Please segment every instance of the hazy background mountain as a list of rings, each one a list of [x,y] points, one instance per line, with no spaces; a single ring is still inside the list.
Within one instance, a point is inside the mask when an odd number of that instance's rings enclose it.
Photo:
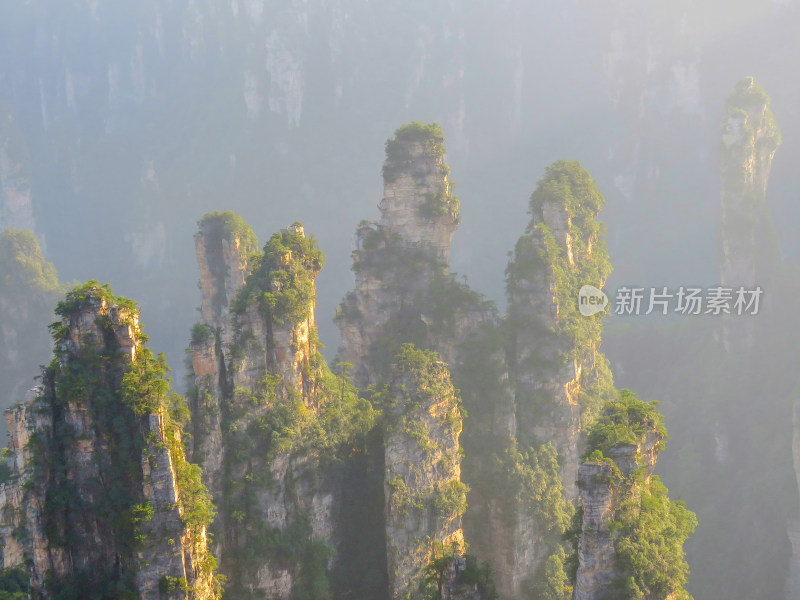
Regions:
[[[409,120],[441,122],[464,219],[454,243],[453,267],[469,276],[473,286],[502,304],[505,257],[523,226],[526,202],[545,166],[559,158],[579,159],[598,181],[608,203],[603,213],[614,271],[609,285],[708,285],[718,282],[719,179],[718,150],[725,98],[743,76],[753,76],[768,91],[784,142],[774,161],[768,197],[784,255],[792,262],[800,255],[798,195],[800,185],[800,81],[794,72],[800,62],[799,1],[721,0],[641,3],[635,0],[447,1],[296,0],[292,2],[171,0],[3,3],[0,21],[0,225],[34,229],[62,281],[94,279],[111,282],[118,293],[140,299],[153,348],[166,350],[172,366],[180,366],[199,302],[192,236],[203,212],[233,208],[263,236],[298,219],[318,238],[328,262],[318,280],[318,323],[330,358],[339,342],[330,317],[352,283],[350,254],[356,222],[377,217],[384,143],[398,125]],[[641,339],[636,351],[641,356],[657,338],[615,324],[612,318],[606,337],[619,384],[636,383],[643,398],[668,390],[631,361],[629,340]],[[695,571],[694,594],[707,600],[728,566],[717,565],[716,574]],[[664,370],[685,350],[678,344],[652,355]],[[680,426],[669,421],[671,409],[667,401],[663,406],[672,435]]]

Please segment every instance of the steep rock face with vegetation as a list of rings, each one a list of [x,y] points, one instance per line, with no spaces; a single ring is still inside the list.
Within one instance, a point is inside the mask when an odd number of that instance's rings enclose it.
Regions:
[[[385,481],[387,560],[390,597],[395,598],[418,598],[427,567],[437,556],[437,550],[445,549],[456,555],[464,554],[464,537],[461,528],[461,517],[466,507],[466,487],[460,480],[461,448],[458,441],[462,428],[462,417],[459,398],[451,383],[447,368],[432,351],[416,350],[408,344],[399,354],[393,367],[392,381],[381,397],[386,427],[385,434]]]
[[[90,282],[71,291],[55,310],[61,319],[50,327],[55,341],[55,357],[43,374],[42,383],[27,400],[6,412],[11,441],[5,453],[7,474],[1,486],[3,566],[21,566],[28,570],[33,596],[44,599],[103,597],[157,599],[216,598],[215,563],[207,548],[206,528],[215,512],[208,493],[200,481],[200,469],[186,461],[182,437],[189,414],[182,399],[170,391],[163,357],[155,358],[145,344],[134,302],[113,295],[108,287]]]
[[[7,407],[18,401],[33,383],[30,370],[46,362],[50,354],[51,342],[45,326],[52,320],[52,309],[63,289],[59,284],[55,267],[45,259],[37,239],[29,230],[8,228],[0,232],[0,355],[3,359],[0,363],[0,406]]]
[[[194,393],[189,396],[192,420],[193,459],[204,466],[204,478],[215,498],[220,494],[222,459],[222,436],[219,400],[229,387],[223,349],[231,344],[234,333],[229,307],[249,273],[249,257],[258,251],[258,241],[251,229],[243,219],[231,211],[208,213],[199,223],[199,230],[195,237],[195,246],[200,277],[199,286],[201,293],[200,321],[193,328],[189,353]]]
[[[215,523],[221,572],[228,577],[226,598],[251,598],[328,597],[332,592],[334,571],[342,560],[336,553],[345,544],[342,523],[344,487],[340,481],[347,469],[344,458],[362,447],[373,420],[371,404],[358,398],[348,380],[332,375],[319,351],[314,320],[315,280],[324,260],[313,238],[307,238],[299,222],[269,238],[261,254],[243,255],[252,234],[239,219],[235,228],[224,226],[222,244],[198,243],[201,277],[215,275],[213,269],[203,269],[203,263],[222,266],[215,281],[201,281],[204,320],[193,330],[192,352],[195,385],[190,395],[196,421],[207,428],[195,442],[196,455],[204,466],[220,512]],[[201,220],[201,231],[216,228],[220,215],[211,214]]]
[[[562,477],[568,498],[574,499],[579,449],[579,434],[591,420],[603,395],[611,390],[612,378],[605,359],[599,352],[602,314],[586,317],[578,312],[578,291],[586,284],[602,288],[611,269],[604,239],[604,228],[595,218],[605,202],[589,173],[576,162],[559,161],[548,167],[531,197],[529,209],[532,217],[524,235],[519,239],[507,269],[507,291],[509,299],[509,321],[512,338],[511,360],[516,386],[518,430],[532,434],[532,440],[553,442],[562,464]]]
[[[476,554],[490,561],[501,597],[541,596],[563,598],[571,593],[564,572],[565,550],[561,544],[576,495],[575,485],[582,434],[602,401],[613,389],[611,374],[599,350],[602,316],[584,317],[578,313],[578,291],[586,282],[601,288],[610,270],[601,225],[594,220],[603,200],[590,175],[575,162],[559,161],[549,167],[530,199],[531,222],[517,243],[506,271],[509,310],[501,325],[486,324],[474,331],[469,344],[462,345],[455,377],[471,417],[465,427],[465,481],[471,485],[470,506],[465,516],[465,533]]]
[[[655,404],[642,402],[630,390],[621,390],[618,399],[607,403],[601,415],[590,429],[585,459],[578,472],[581,520],[573,561],[577,563],[573,600],[609,600],[637,598],[648,600],[690,600],[684,588],[688,575],[688,567],[684,559],[683,544],[696,525],[696,518],[682,503],[669,501],[666,489],[657,477],[652,475],[658,453],[662,448],[667,435]]]
[[[378,223],[362,222],[357,229],[353,269],[356,280],[355,289],[346,295],[337,312],[336,321],[343,337],[339,353],[341,360],[355,365],[354,380],[362,388],[388,375],[392,359],[405,342],[436,349],[444,361],[451,364],[454,358],[453,340],[464,330],[484,318],[489,308],[477,295],[447,272],[451,240],[459,221],[459,204],[448,176],[449,170],[444,161],[443,138],[439,124],[410,123],[399,128],[386,144],[386,158],[383,169],[384,196],[379,206],[382,215]]]
[[[751,290],[757,285],[768,286],[779,256],[778,243],[766,203],[766,194],[772,161],[781,143],[781,134],[770,106],[770,97],[750,76],[738,83],[726,102],[727,114],[724,120],[720,147],[721,191],[721,281],[724,286],[735,288],[742,285]],[[756,332],[752,319],[740,320],[724,319],[723,339],[726,349],[752,349]]]

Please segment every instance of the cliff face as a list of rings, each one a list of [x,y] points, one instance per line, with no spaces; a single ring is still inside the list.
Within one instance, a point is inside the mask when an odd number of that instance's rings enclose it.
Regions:
[[[419,589],[427,567],[443,548],[458,556],[464,553],[464,537],[461,528],[461,517],[466,507],[466,487],[461,481],[459,436],[463,427],[459,401],[445,365],[437,361],[435,354],[406,348],[398,355],[384,407],[387,422],[385,438],[385,481],[387,558],[390,596],[394,598],[419,597]]]
[[[661,439],[654,434],[642,444],[632,444],[613,448],[608,452],[611,462],[587,461],[581,465],[578,474],[578,484],[583,517],[578,553],[579,567],[576,578],[573,600],[600,600],[609,596],[611,586],[626,574],[618,568],[613,535],[611,530],[615,515],[619,512],[624,501],[641,493],[637,484],[625,483],[619,480],[629,478],[643,457],[653,456],[655,446]],[[655,461],[644,462],[645,472],[642,484],[646,485],[649,481]]]
[[[739,82],[727,100],[727,114],[723,123],[720,151],[721,195],[721,282],[725,287],[736,288],[743,285],[746,289],[769,286],[779,255],[777,238],[767,209],[766,194],[772,160],[781,143],[781,135],[770,106],[770,99],[763,89],[750,77]],[[723,322],[723,342],[726,349],[740,351],[752,348],[755,340],[755,326],[751,319],[739,319],[734,321],[731,317]]]
[[[355,365],[355,381],[361,388],[387,374],[391,359],[404,341],[436,348],[446,363],[454,360],[453,341],[463,329],[473,326],[485,316],[486,307],[467,293],[442,311],[439,301],[460,284],[447,275],[451,241],[459,220],[459,206],[448,177],[449,170],[444,161],[443,140],[439,126],[412,123],[397,129],[394,138],[387,141],[384,168],[384,196],[379,206],[382,215],[378,223],[361,222],[357,230],[353,269],[356,281],[355,289],[346,296],[337,312],[336,320],[342,339],[339,355],[342,360]]]
[[[333,376],[318,351],[314,319],[314,279],[322,267],[322,256],[313,238],[307,238],[299,222],[272,237],[250,263],[245,250],[255,244],[250,228],[234,214],[220,213],[204,216],[196,242],[201,275],[202,321],[193,329],[192,353],[195,388],[191,395],[196,432],[195,455],[205,468],[205,475],[220,510],[216,522],[221,571],[230,579],[226,592],[231,598],[248,597],[254,593],[269,598],[288,598],[302,589],[319,588],[319,593],[330,593],[329,575],[341,542],[342,470],[333,468],[340,453],[359,441],[370,427],[371,407],[356,397],[348,383]],[[219,232],[216,240],[207,232]]]
[[[672,502],[666,497],[667,490],[652,473],[666,434],[654,403],[642,403],[630,390],[622,390],[617,400],[607,403],[602,414],[590,430],[588,441],[588,456],[579,469],[578,482],[582,520],[576,550],[578,567],[574,584],[573,600],[596,600],[638,597],[650,600],[691,600],[684,588],[688,573],[682,550],[683,543],[696,526],[696,518],[679,502]]]
[[[509,319],[512,326],[512,370],[515,375],[519,430],[533,433],[536,439],[550,441],[556,448],[562,461],[562,477],[568,499],[575,499],[580,432],[591,420],[601,394],[606,393],[611,384],[611,376],[604,358],[599,353],[602,315],[586,317],[578,313],[578,291],[586,283],[601,289],[610,271],[602,226],[594,219],[604,202],[591,177],[578,163],[561,161],[550,166],[531,198],[530,207],[532,217],[525,234],[519,239],[507,271],[507,289],[509,300]]]
[[[181,400],[169,395],[163,366],[144,345],[135,307],[128,301],[114,297],[109,290],[91,283],[75,289],[57,309],[62,321],[53,327],[56,358],[44,372],[43,383],[25,402],[6,412],[10,433],[8,460],[11,473],[0,489],[3,519],[1,530],[4,566],[25,565],[30,571],[33,597],[46,599],[66,588],[84,596],[97,592],[138,593],[141,598],[215,598],[214,563],[206,548],[206,526],[214,510],[199,479],[199,470],[185,461],[182,441]]]

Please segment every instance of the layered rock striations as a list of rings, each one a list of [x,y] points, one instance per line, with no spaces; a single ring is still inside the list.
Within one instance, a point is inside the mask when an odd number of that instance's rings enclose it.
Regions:
[[[688,568],[683,553],[683,544],[696,525],[696,518],[679,502],[671,502],[664,487],[653,473],[657,456],[663,445],[666,433],[654,403],[643,403],[630,390],[621,390],[618,399],[606,404],[603,413],[590,430],[586,458],[578,472],[581,521],[576,536],[576,570],[573,600],[611,600],[636,597],[652,600],[677,600],[690,598],[684,587],[688,577]]]
[[[6,455],[10,473],[0,488],[2,520],[0,527],[4,567],[19,565],[28,570],[33,598],[88,597],[98,594],[108,597],[139,597],[144,599],[183,598],[209,599],[219,597],[214,577],[215,563],[207,548],[206,528],[214,512],[197,467],[186,461],[182,439],[186,414],[183,401],[170,392],[163,359],[156,359],[145,345],[134,303],[113,295],[109,289],[90,282],[71,291],[57,309],[60,320],[51,326],[55,342],[55,358],[43,373],[42,383],[26,402],[6,411],[11,440]]]

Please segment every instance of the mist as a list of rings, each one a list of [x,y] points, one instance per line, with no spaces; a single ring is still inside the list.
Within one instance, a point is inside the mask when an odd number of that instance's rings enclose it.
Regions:
[[[794,554],[790,540],[800,508],[793,453],[799,323],[794,307],[800,284],[800,78],[800,1],[714,0],[641,3],[635,0],[376,2],[349,0],[290,2],[191,0],[94,1],[61,3],[33,0],[0,7],[0,227],[30,230],[58,274],[26,296],[0,289],[0,344],[5,350],[0,403],[4,409],[21,402],[53,350],[47,331],[55,304],[76,283],[94,279],[137,301],[150,348],[165,352],[179,393],[192,387],[187,358],[194,324],[201,319],[195,240],[201,218],[208,212],[233,210],[252,227],[262,247],[273,234],[299,221],[326,256],[316,283],[316,322],[324,356],[333,366],[342,340],[333,316],[355,281],[352,256],[358,223],[380,218],[386,143],[405,122],[439,123],[461,212],[448,267],[505,314],[509,309],[506,267],[530,217],[529,199],[548,166],[561,159],[576,161],[591,174],[606,202],[600,213],[613,271],[603,286],[611,299],[619,288],[709,288],[728,282],[764,288],[760,313],[731,320],[711,315],[608,314],[602,344],[619,388],[631,388],[644,400],[658,399],[670,436],[656,470],[673,495],[697,514],[698,528],[685,546],[691,571],[686,589],[698,600],[800,599],[800,547]],[[736,245],[753,264],[752,281],[726,281],[725,266],[733,229],[726,230],[723,137],[729,95],[748,76],[766,93],[782,138],[768,169],[764,213],[743,228],[756,242]]]

